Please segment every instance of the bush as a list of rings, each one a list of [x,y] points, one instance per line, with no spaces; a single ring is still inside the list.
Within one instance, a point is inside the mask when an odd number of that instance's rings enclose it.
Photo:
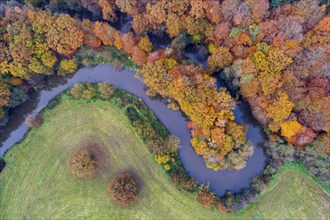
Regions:
[[[103,99],[109,99],[114,93],[116,89],[114,86],[110,86],[110,85],[104,82],[96,84],[98,85],[98,89],[100,94],[100,97]]]
[[[136,121],[141,120],[142,120],[141,117],[138,112],[134,107],[128,107],[126,110],[125,114],[126,114],[132,124]]]
[[[42,117],[40,116],[28,115],[25,121],[26,124],[31,128],[35,128],[40,126],[42,122]]]
[[[217,204],[217,208],[220,212],[225,213],[227,213],[229,211],[225,205],[220,201],[218,201]]]
[[[95,65],[107,63],[107,62],[104,57],[95,50],[88,48],[82,48],[78,51],[77,55],[77,59],[79,64],[81,64],[85,66],[95,66]]]
[[[146,141],[151,137],[155,136],[155,132],[154,130],[149,123],[144,123],[140,120],[136,120],[138,121],[134,121],[133,124],[132,124],[135,129],[135,130],[139,136],[143,139],[144,142],[148,142]]]
[[[85,148],[79,148],[70,154],[68,161],[68,166],[72,174],[78,177],[83,178],[87,178],[92,176],[95,172],[97,167],[97,163],[95,159],[95,158],[90,151]]]
[[[58,105],[60,104],[60,99],[61,95],[59,95],[57,96],[51,100],[49,102],[47,106],[46,107],[48,110],[52,110],[53,109]]]
[[[172,183],[178,187],[187,191],[194,192],[195,190],[196,192],[197,186],[196,180],[187,175],[184,171],[178,171],[177,173],[170,175],[170,179]]]
[[[174,152],[178,150],[180,144],[180,140],[178,138],[171,135],[164,139],[159,136],[154,136],[147,144],[147,146],[150,152],[156,154],[156,155],[160,155]]]
[[[115,180],[109,185],[108,192],[111,195],[115,202],[122,205],[129,205],[135,203],[138,199],[139,185],[136,178],[130,173],[130,172],[126,171],[124,172],[119,174]]]
[[[81,83],[78,83],[74,85],[70,91],[72,96],[77,99],[80,99],[82,96],[83,91],[85,90],[85,86]]]
[[[267,142],[266,145],[266,154],[270,156],[271,157],[273,161],[280,163],[291,162],[293,162],[294,158],[294,150],[293,146],[285,144],[280,140],[281,141],[273,142]]]
[[[209,187],[201,187],[197,197],[197,200],[205,207],[211,208],[214,203],[215,197],[214,193],[207,188]]]
[[[86,83],[85,86],[86,89],[83,91],[82,96],[81,98],[86,100],[90,100],[94,98],[95,98],[96,94],[96,92],[94,86],[90,83]]]
[[[264,191],[267,185],[267,184],[270,180],[270,176],[263,174],[261,174],[259,175],[252,180],[252,187],[255,191],[260,193],[260,192]]]
[[[298,151],[296,152],[299,159],[308,169],[312,174],[319,178],[320,181],[325,185],[330,186],[330,171],[329,173],[330,167],[330,157],[326,154],[315,149],[315,146],[311,145],[307,147],[305,151]]]
[[[59,74],[62,75],[70,74],[74,73],[77,69],[78,66],[73,59],[67,60],[68,59],[63,59],[60,63]]]
[[[90,83],[78,83],[73,86],[73,87],[70,91],[72,96],[77,99],[81,99],[90,100],[94,98],[96,96],[96,92],[94,86]]]

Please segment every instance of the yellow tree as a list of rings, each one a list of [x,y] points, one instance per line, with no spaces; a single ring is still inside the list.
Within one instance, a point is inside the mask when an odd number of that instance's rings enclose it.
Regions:
[[[10,93],[10,88],[7,84],[2,81],[0,81],[0,107],[7,106],[9,105],[10,101],[10,97],[11,91]]]
[[[213,53],[209,57],[207,61],[209,65],[212,69],[221,69],[232,63],[233,57],[231,53],[230,52],[228,47],[222,47],[222,46],[220,47],[215,49]]]
[[[59,74],[63,75],[73,73],[77,70],[77,65],[73,59],[67,60],[68,59],[63,59],[60,63],[60,65]]]
[[[205,10],[207,7],[208,6],[206,2],[201,0],[191,0],[191,8],[190,12],[189,12],[191,16],[195,17],[197,19],[204,18],[205,16]]]
[[[281,122],[289,117],[294,106],[294,102],[290,101],[288,96],[285,92],[281,91],[278,91],[276,95],[274,101],[266,108],[267,114],[267,116],[273,119],[273,125],[269,126],[275,128],[271,130],[278,130],[278,126]]]
[[[296,118],[295,119],[281,123],[280,128],[281,126],[281,132],[282,136],[287,137],[285,138],[290,138],[298,133],[302,127],[302,125],[298,122]]]
[[[52,49],[62,55],[66,56],[70,56],[75,53],[78,48],[82,45],[84,37],[84,33],[79,27],[76,21],[67,14],[60,14],[53,16],[54,22],[52,26],[46,35],[47,43]]]
[[[152,42],[150,40],[148,36],[145,36],[144,38],[143,36],[138,44],[138,46],[146,52],[151,52],[153,48]]]
[[[166,30],[170,37],[175,37],[179,35],[183,30],[183,25],[181,19],[175,14],[169,14],[166,21]]]

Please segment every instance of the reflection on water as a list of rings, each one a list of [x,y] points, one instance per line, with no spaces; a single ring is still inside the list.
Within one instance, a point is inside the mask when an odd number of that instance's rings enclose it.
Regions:
[[[80,70],[71,78],[66,79],[56,76],[53,77],[48,81],[45,89],[33,95],[31,99],[11,112],[11,119],[5,131],[1,133],[0,141],[2,142],[0,150],[0,156],[4,154],[6,150],[24,138],[24,136],[28,129],[24,122],[24,118],[29,114],[37,114],[54,97],[79,82],[107,82],[125,90],[133,94],[142,99],[145,103],[156,115],[163,123],[172,134],[180,138],[182,146],[179,150],[180,157],[188,173],[200,183],[209,183],[211,189],[215,191],[218,195],[224,194],[225,190],[239,191],[241,189],[250,185],[252,178],[263,171],[265,160],[265,156],[262,149],[257,146],[264,141],[261,127],[257,124],[250,113],[248,106],[244,103],[239,104],[234,111],[237,121],[248,126],[249,130],[247,135],[248,139],[252,141],[255,147],[253,156],[248,159],[247,165],[244,169],[237,171],[228,170],[226,171],[215,171],[211,170],[206,167],[202,158],[196,154],[190,144],[190,133],[187,127],[187,121],[180,111],[175,111],[167,108],[163,101],[156,99],[152,99],[146,95],[144,84],[134,77],[134,72],[128,70],[124,70],[119,72],[115,70],[109,65],[100,65],[94,68],[84,68]]]
[[[197,45],[191,44],[186,47],[183,54],[184,54],[184,56],[194,61],[195,64],[200,64],[205,67],[207,67],[208,50],[206,46],[201,45]]]
[[[120,32],[124,34],[124,33],[128,33],[131,29],[132,17],[126,14],[119,11],[116,11],[116,18],[117,18],[115,22],[110,22],[111,26],[118,30],[120,30]]]

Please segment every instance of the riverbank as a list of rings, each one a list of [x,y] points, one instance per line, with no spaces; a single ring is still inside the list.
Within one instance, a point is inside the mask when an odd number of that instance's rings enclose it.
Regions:
[[[83,68],[76,73],[72,77],[65,80],[58,80],[58,84],[51,83],[41,91],[35,95],[31,102],[22,105],[16,115],[12,114],[14,119],[20,119],[20,121],[12,121],[18,126],[10,133],[0,149],[1,155],[8,149],[16,143],[24,138],[24,135],[28,129],[27,125],[25,124],[23,115],[32,114],[36,114],[47,105],[50,100],[67,89],[72,87],[75,83],[84,82],[89,82],[93,83],[100,82],[107,82],[127,91],[133,94],[142,100],[155,114],[158,118],[172,134],[180,138],[182,146],[179,150],[180,157],[186,170],[189,175],[197,180],[199,184],[204,184],[209,183],[211,189],[218,195],[222,195],[228,190],[238,192],[243,188],[249,188],[252,179],[263,171],[265,160],[266,159],[261,148],[256,143],[254,153],[248,160],[246,168],[236,171],[231,170],[227,171],[214,171],[206,167],[202,158],[198,156],[190,145],[190,133],[187,127],[188,123],[185,117],[180,111],[175,111],[171,109],[167,108],[166,104],[161,100],[153,99],[146,95],[145,86],[142,82],[134,77],[135,72],[125,69],[121,71],[114,70],[112,66],[108,65],[101,65],[91,68]],[[246,119],[246,114],[243,112],[237,115],[236,119],[242,118],[250,130],[258,128],[256,124]],[[252,141],[261,142],[264,138],[260,132],[253,133],[247,138]]]
[[[277,173],[261,194],[257,197],[257,202],[249,205],[243,212],[255,212],[255,219],[325,219],[329,218],[328,211],[330,207],[330,188],[324,185],[304,167],[298,164],[288,163],[280,170]],[[273,210],[267,210],[267,207],[273,207]]]
[[[194,219],[198,218],[217,219],[253,219],[257,217],[268,218],[299,218],[303,215],[312,219],[319,219],[327,214],[327,206],[330,197],[313,181],[300,172],[290,169],[281,172],[278,176],[260,196],[257,203],[243,212],[237,213],[223,214],[216,210],[211,210],[204,208],[196,201],[195,196],[178,190],[170,181],[165,171],[154,160],[141,139],[134,130],[124,112],[113,104],[99,100],[91,101],[63,99],[54,109],[44,111],[44,121],[40,128],[33,129],[22,142],[16,145],[5,155],[7,166],[0,176],[1,191],[0,195],[0,218],[108,218],[149,218],[156,219],[167,218]],[[109,167],[95,178],[87,180],[80,180],[72,177],[66,166],[67,153],[82,142],[95,141],[105,150]],[[141,176],[143,183],[140,201],[133,206],[123,207],[116,205],[105,193],[108,184],[118,171],[128,168],[132,169]],[[269,198],[274,198],[275,193],[277,198],[269,203]],[[308,207],[298,212],[297,207]],[[286,193],[288,189],[290,194]]]

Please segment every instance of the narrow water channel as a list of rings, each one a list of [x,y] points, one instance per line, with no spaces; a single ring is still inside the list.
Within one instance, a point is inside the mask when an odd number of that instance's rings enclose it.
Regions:
[[[247,138],[255,145],[254,153],[247,161],[247,165],[244,169],[237,171],[232,170],[222,171],[214,171],[206,167],[202,158],[196,154],[190,144],[190,133],[187,127],[187,121],[180,111],[176,111],[167,108],[165,104],[161,101],[152,99],[146,95],[144,84],[134,77],[134,72],[129,70],[117,71],[113,69],[110,65],[101,65],[91,68],[84,68],[80,70],[70,79],[65,79],[58,77],[54,77],[43,90],[34,94],[30,100],[17,108],[11,111],[11,119],[5,130],[1,132],[0,141],[0,157],[11,147],[16,143],[22,140],[28,128],[24,122],[25,117],[29,114],[36,114],[44,108],[52,98],[79,82],[89,82],[93,83],[100,82],[107,82],[127,91],[142,99],[145,103],[157,116],[172,134],[180,138],[182,146],[179,150],[179,153],[185,168],[189,174],[197,180],[199,184],[209,183],[211,189],[215,191],[217,195],[223,195],[227,189],[237,192],[246,187],[250,186],[252,178],[263,171],[266,158],[262,150],[259,146],[265,139],[262,132],[262,129],[253,118],[249,110],[248,105],[244,103],[240,103],[234,111],[237,122],[243,123],[248,126]]]

